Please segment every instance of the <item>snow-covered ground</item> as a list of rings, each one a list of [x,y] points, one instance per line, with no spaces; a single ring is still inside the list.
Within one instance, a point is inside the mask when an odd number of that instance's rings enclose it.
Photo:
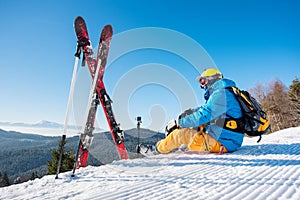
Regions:
[[[257,138],[246,138],[243,147],[235,153],[219,155],[215,154],[191,154],[175,153],[167,155],[161,155],[140,159],[116,161],[108,165],[97,167],[88,167],[78,170],[74,178],[70,177],[70,172],[60,174],[59,179],[54,180],[54,176],[48,176],[21,184],[0,188],[0,199],[81,199],[131,199],[151,199],[190,200],[201,199],[210,200],[259,199],[263,200],[272,199],[287,199],[300,200],[300,127],[284,130],[265,136],[259,144],[256,143]]]

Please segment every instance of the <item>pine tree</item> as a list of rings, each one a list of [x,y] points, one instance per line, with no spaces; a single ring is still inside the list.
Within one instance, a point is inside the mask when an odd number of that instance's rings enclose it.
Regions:
[[[60,170],[60,172],[64,172],[72,170],[74,163],[75,157],[73,154],[73,153],[72,149],[66,152],[65,150],[65,146],[66,142],[64,142],[63,147],[63,153],[61,165]],[[62,140],[60,140],[59,143],[59,145],[57,149],[51,149],[52,160],[51,161],[47,161],[48,169],[48,174],[56,174],[57,166],[60,153],[61,146],[62,144]]]
[[[289,88],[288,95],[291,105],[291,111],[293,115],[293,117],[291,120],[295,123],[292,125],[296,126],[300,126],[300,82],[297,76],[292,82],[292,83]]]
[[[10,182],[8,176],[6,172],[4,172],[2,178],[2,185],[3,187],[11,185],[10,184]]]

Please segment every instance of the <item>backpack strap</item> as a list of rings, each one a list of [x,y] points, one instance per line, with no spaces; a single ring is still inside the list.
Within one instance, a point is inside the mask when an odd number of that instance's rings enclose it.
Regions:
[[[211,121],[210,124],[212,124],[212,123],[222,128],[235,132],[239,133],[244,134],[245,121],[244,112],[241,118],[235,118],[231,116],[228,113],[224,113],[224,114],[220,116],[216,119]],[[238,102],[240,106],[241,106],[238,99],[237,99],[239,95],[239,89],[235,87],[231,86],[224,88],[227,89],[234,95]]]
[[[231,116],[227,113],[222,114],[217,120],[214,120],[216,125],[217,125],[225,129],[235,132],[244,134],[245,118],[243,113],[242,117],[238,118],[235,118]],[[237,99],[240,94],[239,94],[240,92],[238,88],[231,86],[227,86],[229,87],[225,87],[225,89],[229,90],[235,97],[237,100],[240,106],[241,106],[238,99]]]

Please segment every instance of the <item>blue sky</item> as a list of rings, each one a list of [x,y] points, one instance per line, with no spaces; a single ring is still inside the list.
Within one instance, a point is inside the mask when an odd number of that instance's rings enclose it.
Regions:
[[[43,119],[63,123],[65,116],[68,95],[73,68],[76,39],[73,28],[73,21],[79,14],[85,18],[93,47],[97,46],[100,32],[103,26],[108,23],[113,26],[116,38],[126,31],[147,27],[156,27],[175,32],[193,40],[202,46],[225,76],[234,80],[240,88],[245,89],[253,87],[257,82],[267,83],[277,77],[288,87],[293,79],[300,76],[299,70],[300,60],[300,23],[299,2],[290,0],[284,1],[216,1],[193,1],[189,0],[181,1],[78,1],[0,0],[1,12],[0,16],[1,30],[0,42],[2,47],[0,51],[1,58],[0,69],[0,121],[19,122],[33,122]],[[153,121],[159,120],[162,125],[171,118],[176,118],[180,112],[189,106],[181,101],[188,101],[192,98],[178,91],[185,89],[183,85],[187,84],[196,96],[197,102],[191,100],[190,107],[203,103],[203,92],[194,81],[197,74],[197,69],[185,60],[170,52],[159,49],[146,49],[131,51],[115,60],[111,64],[108,68],[104,78],[108,93],[112,96],[117,109],[122,99],[115,91],[122,90],[126,92],[126,84],[119,84],[139,69],[151,63],[168,70],[175,74],[171,77],[163,73],[157,72],[156,80],[150,83],[141,84],[140,76],[135,77],[140,85],[136,86],[124,103],[127,113],[116,112],[116,118],[124,128],[134,127],[134,117],[140,114],[143,118],[145,128],[160,129],[160,124],[153,125]],[[83,115],[85,109],[84,100],[88,94],[88,88],[91,81],[85,67],[78,70],[77,94],[70,123],[79,123],[75,115]],[[97,115],[97,124],[106,129],[106,123],[102,112]],[[181,45],[180,41],[174,41],[176,48],[180,49]],[[167,88],[170,83],[179,83],[173,88]],[[123,119],[123,115],[129,116],[131,123]],[[163,78],[174,81],[159,83]],[[119,43],[110,51],[118,51]],[[180,82],[182,77],[185,83]]]

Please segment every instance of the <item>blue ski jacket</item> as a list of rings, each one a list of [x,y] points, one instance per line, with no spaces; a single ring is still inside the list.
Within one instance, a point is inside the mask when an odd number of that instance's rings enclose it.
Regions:
[[[244,134],[225,129],[221,127],[214,123],[214,120],[222,119],[223,118],[227,118],[226,113],[230,116],[234,118],[238,118],[242,117],[242,112],[239,104],[234,95],[229,90],[224,88],[231,86],[236,86],[235,82],[231,80],[223,78],[217,81],[213,84],[209,90],[209,96],[207,102],[203,105],[199,107],[193,109],[193,113],[190,114],[180,119],[179,120],[179,125],[184,128],[194,127],[198,127],[202,125],[208,124],[207,129],[208,134],[211,136],[223,145],[224,145],[228,152],[236,151],[242,145]]]

